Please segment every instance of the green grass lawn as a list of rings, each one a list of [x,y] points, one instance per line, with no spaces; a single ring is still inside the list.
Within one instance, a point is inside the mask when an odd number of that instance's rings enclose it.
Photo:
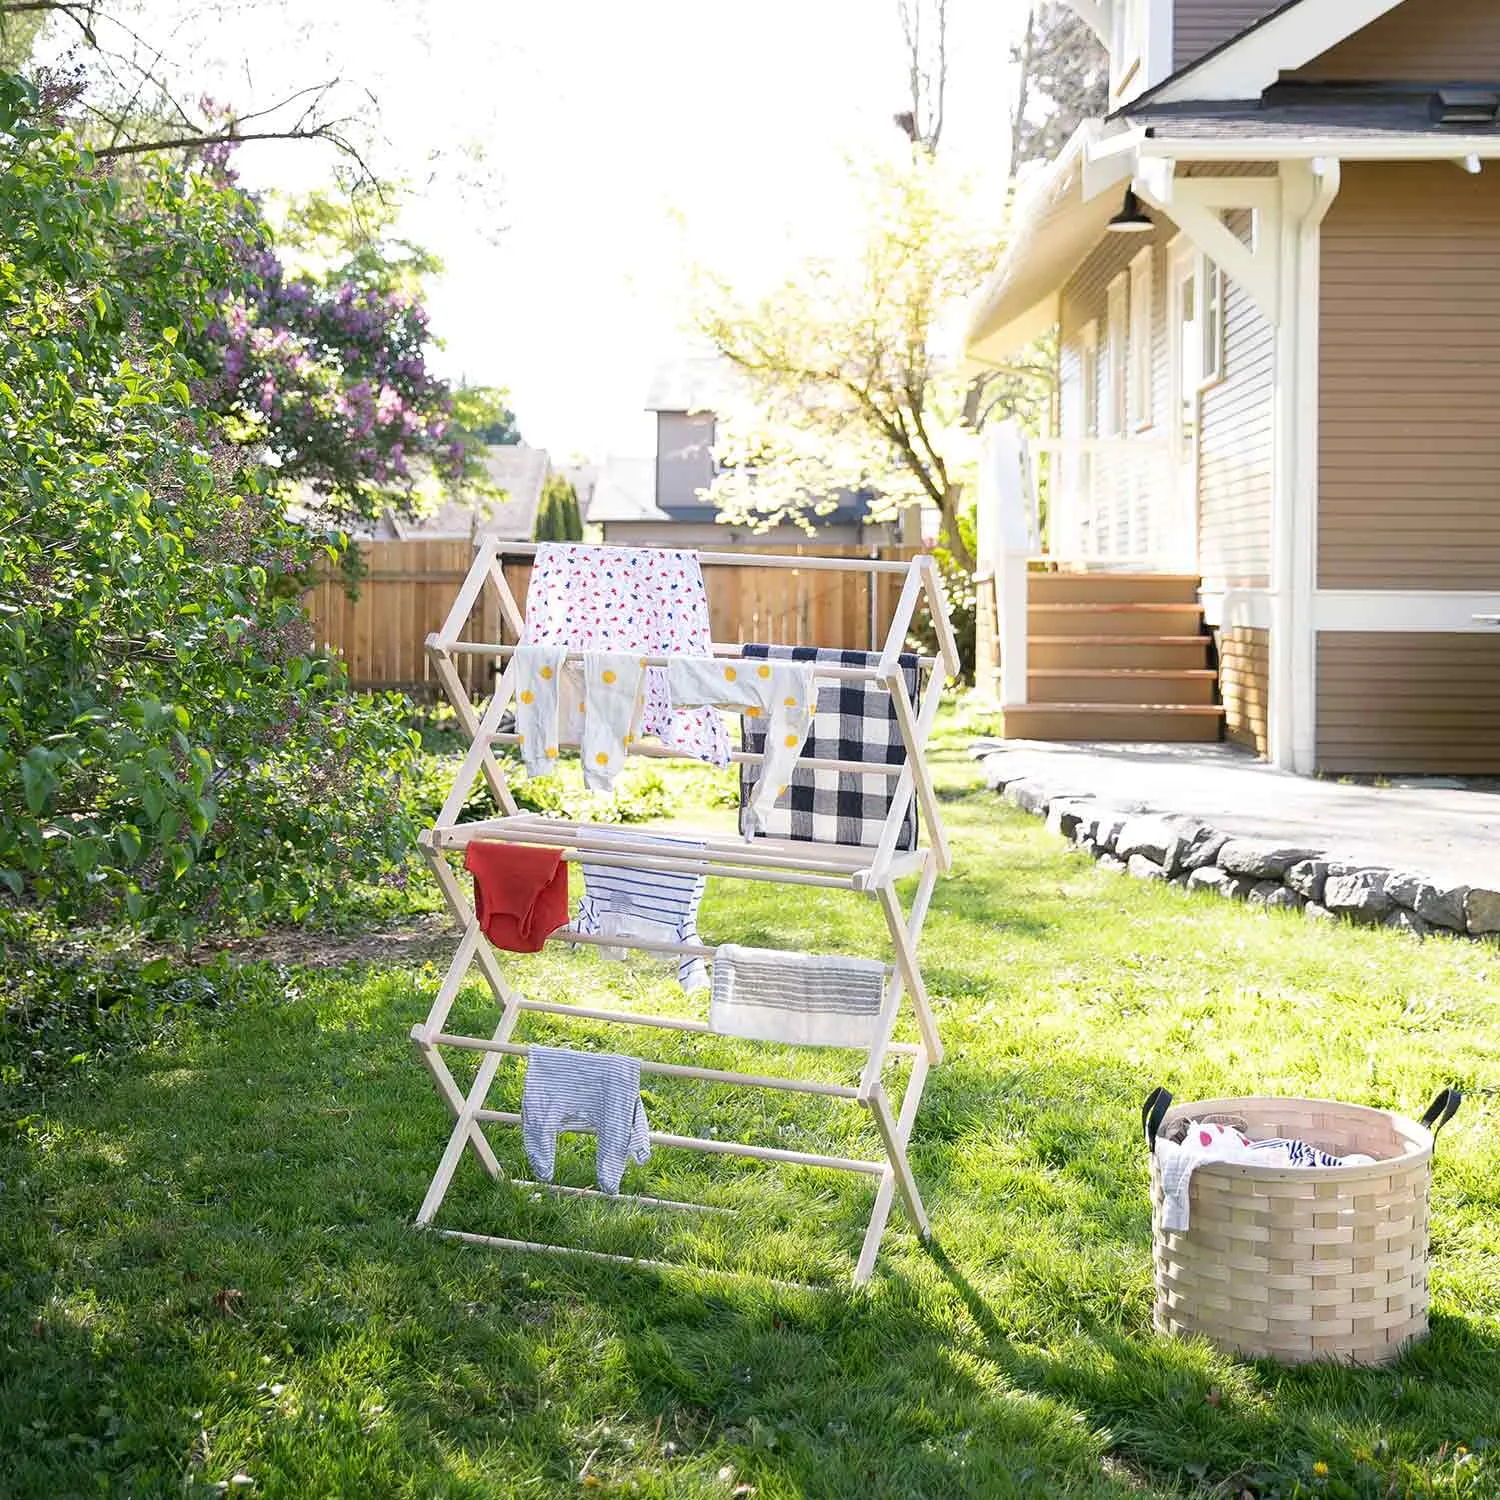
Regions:
[[[330,1496],[889,1496],[1128,1495],[1311,1496],[1500,1495],[1500,1159],[1494,1089],[1500,1082],[1500,955],[1495,948],[1319,925],[1108,875],[982,790],[951,719],[936,757],[958,864],[937,895],[921,951],[950,1056],[930,1081],[911,1153],[937,1239],[923,1249],[896,1212],[871,1290],[845,1290],[872,1189],[844,1175],[659,1151],[626,1188],[740,1210],[690,1216],[563,1202],[489,1184],[468,1157],[439,1218],[446,1225],[648,1255],[706,1268],[665,1274],[462,1246],[409,1228],[450,1122],[406,1038],[441,976],[434,966],[286,970],[274,1002],[198,1014],[151,1047],[88,1070],[65,1087],[12,1099],[0,1162],[0,1495]],[[1434,1336],[1384,1373],[1249,1365],[1154,1336],[1141,1097],[1160,1081],[1182,1098],[1288,1090],[1418,1111],[1449,1080],[1469,1095],[1440,1144],[1434,1197]],[[874,1138],[853,1106],[654,1079],[646,1101],[655,1128],[870,1155]],[[718,882],[701,923],[713,939],[883,954],[877,911],[854,895]],[[515,965],[528,993],[666,1008],[684,1003],[664,969],[551,952]],[[606,1045],[741,1067],[757,1054],[728,1040],[616,1031]],[[592,1146],[576,1138],[559,1155],[564,1180],[588,1181]],[[476,977],[454,1021],[483,1026],[489,1011]],[[796,1063],[827,1079],[854,1076],[847,1053]],[[590,1033],[531,1019],[522,1034],[555,1041]],[[724,1267],[831,1286],[802,1293]],[[495,1138],[508,1168],[524,1166],[513,1131]],[[497,1097],[517,1099],[520,1080],[508,1065]]]

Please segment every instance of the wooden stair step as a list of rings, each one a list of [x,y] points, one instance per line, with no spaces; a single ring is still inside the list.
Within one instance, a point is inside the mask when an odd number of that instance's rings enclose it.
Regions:
[[[1155,635],[1137,634],[1121,636],[1076,635],[1070,636],[1032,635],[1028,644],[1028,667],[1033,670],[1058,669],[1102,670],[1117,669],[1202,669],[1208,666],[1211,642],[1208,636]]]
[[[1033,603],[1053,603],[1107,601],[1146,603],[1195,603],[1199,600],[1200,578],[1190,574],[1123,572],[1032,571],[1028,575],[1029,600]]]
[[[1207,743],[1219,740],[1223,713],[1220,705],[1160,705],[1136,703],[1044,703],[1007,707],[1002,714],[1004,736],[1010,738],[1065,742],[1094,741],[1121,742],[1176,742]]]
[[[1218,674],[1210,668],[1108,667],[1082,666],[1032,668],[1028,671],[1029,703],[1104,703],[1207,706],[1213,703]]]
[[[1028,629],[1037,636],[1108,635],[1120,636],[1184,634],[1183,626],[1190,629],[1202,621],[1202,606],[1198,604],[1152,603],[1045,603],[1028,605]]]

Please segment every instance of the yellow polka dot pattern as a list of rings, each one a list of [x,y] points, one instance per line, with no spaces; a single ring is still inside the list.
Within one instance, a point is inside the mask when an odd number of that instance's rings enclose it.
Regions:
[[[608,765],[609,757],[606,752],[601,751],[596,754],[596,763],[600,765]]]
[[[724,667],[724,673],[725,679],[731,682],[735,681],[737,677],[737,673],[735,667]]]
[[[602,674],[602,682],[607,685],[613,684],[617,679],[617,674],[611,670],[605,670]]]
[[[534,694],[528,690],[520,693],[520,700],[523,704],[530,705],[534,700]]]
[[[539,675],[543,680],[551,680],[553,676],[553,669],[547,665],[540,668]]]
[[[769,678],[771,671],[770,667],[763,665],[757,669],[757,675],[763,679]]]

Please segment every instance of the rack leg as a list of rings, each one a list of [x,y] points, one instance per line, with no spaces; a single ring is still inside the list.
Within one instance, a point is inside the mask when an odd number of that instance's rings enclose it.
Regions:
[[[919,1053],[915,1059],[902,1102],[902,1107],[892,1134],[899,1156],[882,1128],[881,1133],[891,1157],[882,1174],[871,1216],[853,1278],[854,1285],[864,1285],[870,1280],[883,1236],[894,1201],[898,1180],[897,1159],[909,1178],[910,1170],[906,1153],[929,1070],[928,1058]],[[911,1220],[924,1240],[930,1238],[930,1227],[924,1212]],[[881,1128],[881,1117],[875,1113],[877,1129]],[[882,1090],[881,1103],[886,1104]]]

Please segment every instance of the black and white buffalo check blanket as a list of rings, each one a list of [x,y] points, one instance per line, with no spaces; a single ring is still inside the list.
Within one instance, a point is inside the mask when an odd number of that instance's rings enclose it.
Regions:
[[[878,845],[897,783],[894,777],[799,769],[793,772],[788,792],[771,813],[763,836],[861,846]],[[891,694],[874,682],[821,682],[813,724],[801,755],[900,768],[907,756]],[[741,646],[743,656],[872,668],[880,659],[874,652],[752,643]],[[918,706],[919,672],[917,656],[903,653],[898,659],[914,709]],[[756,753],[763,749],[765,728],[754,719],[741,716],[742,748]],[[918,828],[914,798],[897,837],[896,848],[904,852],[916,847]],[[760,765],[741,763],[740,809],[748,803],[760,773]]]

